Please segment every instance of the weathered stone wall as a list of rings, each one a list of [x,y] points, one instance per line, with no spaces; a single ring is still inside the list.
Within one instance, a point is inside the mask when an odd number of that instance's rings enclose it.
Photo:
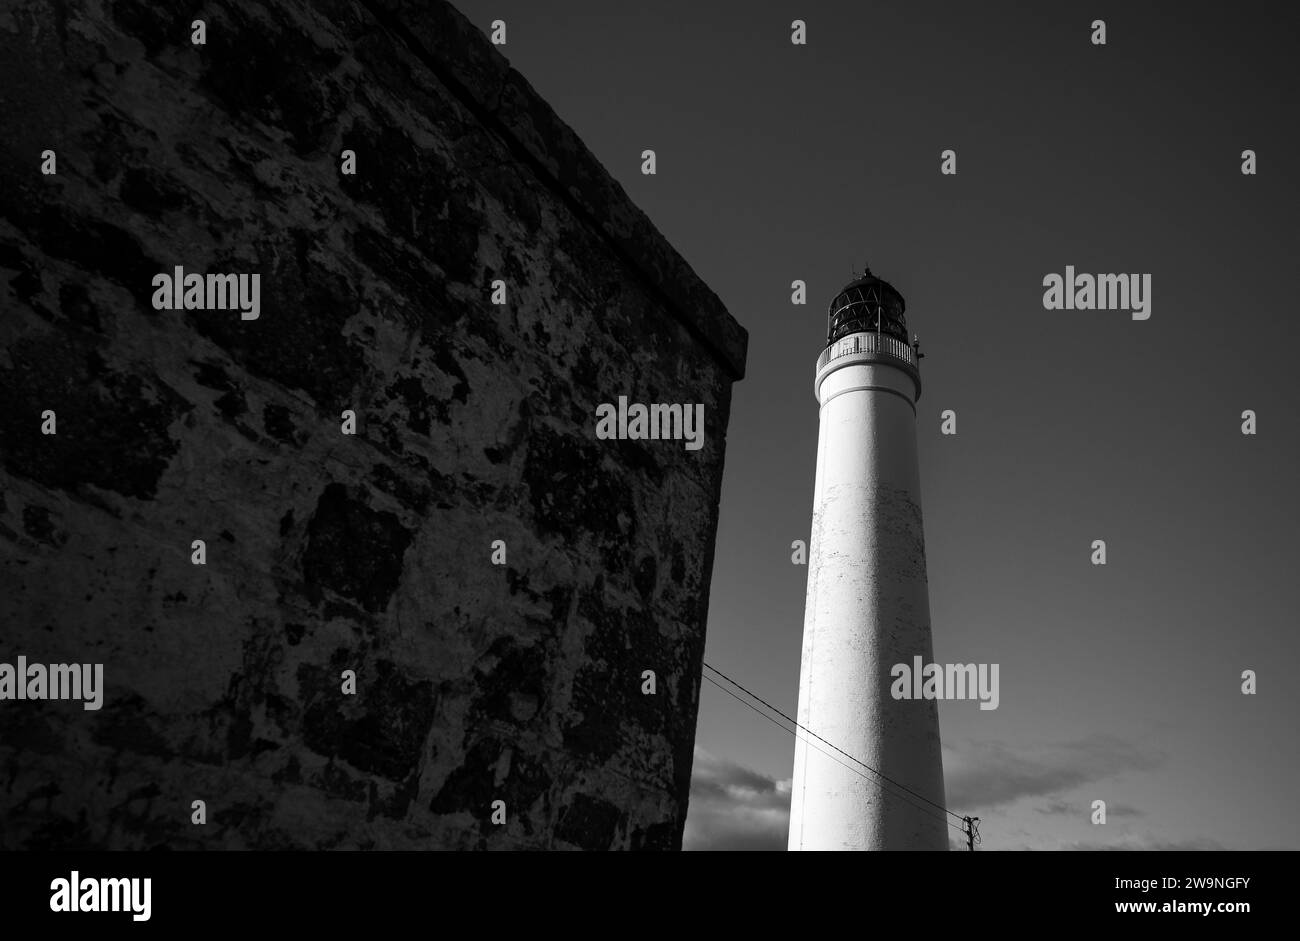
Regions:
[[[742,375],[746,335],[574,136],[470,23],[445,4],[396,0],[90,0],[86,3],[15,0],[0,11],[0,661],[104,663],[106,696],[99,712],[75,702],[0,701],[0,848],[677,848],[685,816],[731,382]],[[597,441],[594,409],[623,393],[640,402],[704,402],[707,432],[699,452],[672,441]],[[244,322],[237,311],[153,309],[151,279],[179,264],[193,272],[260,272],[261,317]],[[492,306],[489,284],[504,279],[509,303]],[[356,150],[357,175],[340,174],[342,150]],[[207,45],[191,44],[191,20],[206,21]],[[342,410],[356,410],[357,435],[341,434]],[[642,695],[642,670],[657,672],[658,694]],[[491,801],[506,801],[507,824],[491,824]],[[193,540],[206,540],[207,565],[191,564]],[[357,671],[357,695],[342,694],[340,674]],[[507,565],[490,564],[495,539],[507,543]],[[207,801],[207,825],[190,822],[195,799]],[[56,151],[57,174],[40,173],[44,150]],[[56,412],[57,435],[41,434],[44,411]]]

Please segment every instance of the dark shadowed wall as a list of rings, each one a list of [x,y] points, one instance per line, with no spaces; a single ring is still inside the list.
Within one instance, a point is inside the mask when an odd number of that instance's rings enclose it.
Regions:
[[[69,701],[0,701],[0,848],[677,848],[685,819],[731,383],[743,374],[745,333],[571,132],[471,24],[445,4],[369,0],[68,4],[19,0],[0,13],[0,465],[0,662],[103,663],[106,695],[98,712]],[[705,444],[596,439],[595,408],[622,395],[639,402],[704,403]],[[237,310],[154,310],[152,278],[178,266],[189,272],[260,273],[260,317],[244,321]],[[206,45],[191,44],[191,20],[205,20]],[[42,174],[42,151],[55,151],[58,172]],[[343,150],[355,151],[356,175],[341,173]],[[193,801],[206,801],[207,824],[192,823]],[[356,412],[356,435],[342,433],[344,410]],[[505,825],[490,821],[495,800],[506,802]],[[492,564],[494,540],[505,542],[506,565]],[[206,565],[193,564],[193,541],[205,541]],[[508,291],[504,306],[490,302],[495,279]],[[343,693],[345,670],[356,671],[356,695]],[[43,413],[54,412],[57,433],[42,434]],[[645,670],[655,671],[656,693],[642,693]]]

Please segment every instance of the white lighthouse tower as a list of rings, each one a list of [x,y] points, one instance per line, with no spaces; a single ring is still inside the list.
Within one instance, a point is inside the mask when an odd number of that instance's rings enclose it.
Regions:
[[[826,742],[800,731],[794,753],[789,850],[947,850],[947,827],[943,812],[944,788],[936,701],[932,699],[893,699],[890,691],[894,664],[933,663],[916,441],[916,403],[920,396],[919,343],[909,344],[902,295],[868,270],[840,292],[830,304],[827,346],[818,358],[814,391],[821,407],[797,721]],[[835,749],[840,749],[908,790],[890,785]]]

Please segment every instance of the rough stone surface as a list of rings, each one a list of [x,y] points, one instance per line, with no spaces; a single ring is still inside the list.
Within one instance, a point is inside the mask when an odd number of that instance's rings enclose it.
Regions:
[[[0,702],[0,848],[677,848],[685,816],[731,384],[742,375],[746,335],[578,140],[475,28],[446,4],[389,0],[220,0],[57,2],[17,1],[0,8],[0,492],[0,661],[104,663],[107,696],[98,713],[73,702]],[[670,442],[596,441],[594,408],[622,394],[642,402],[704,402],[707,432],[703,451]],[[260,272],[261,319],[243,322],[236,311],[154,311],[151,278],[178,265],[195,272]],[[494,278],[510,286],[505,308],[488,303]],[[357,176],[339,174],[342,149],[357,151]],[[190,44],[190,21],[206,19],[207,46]],[[356,410],[358,435],[340,434],[342,410]],[[341,695],[341,673],[356,670],[358,696]],[[508,565],[489,564],[494,539],[507,543]],[[57,176],[39,173],[44,149],[57,152]],[[207,801],[208,824],[190,824],[194,799]],[[641,695],[644,669],[657,672],[658,695]],[[206,541],[207,565],[191,565],[192,540]],[[44,410],[57,413],[57,436],[39,433]],[[507,824],[491,824],[491,801],[507,802]]]

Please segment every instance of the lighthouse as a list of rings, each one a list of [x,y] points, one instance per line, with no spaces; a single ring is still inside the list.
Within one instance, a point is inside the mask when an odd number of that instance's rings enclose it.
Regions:
[[[943,812],[944,788],[936,701],[932,698],[892,698],[891,670],[896,664],[933,663],[916,436],[916,407],[921,393],[919,340],[909,343],[904,299],[896,289],[867,270],[837,294],[829,306],[827,344],[817,360],[814,389],[820,414],[798,705],[799,731],[795,749],[788,848],[792,850],[947,850],[947,827]]]

